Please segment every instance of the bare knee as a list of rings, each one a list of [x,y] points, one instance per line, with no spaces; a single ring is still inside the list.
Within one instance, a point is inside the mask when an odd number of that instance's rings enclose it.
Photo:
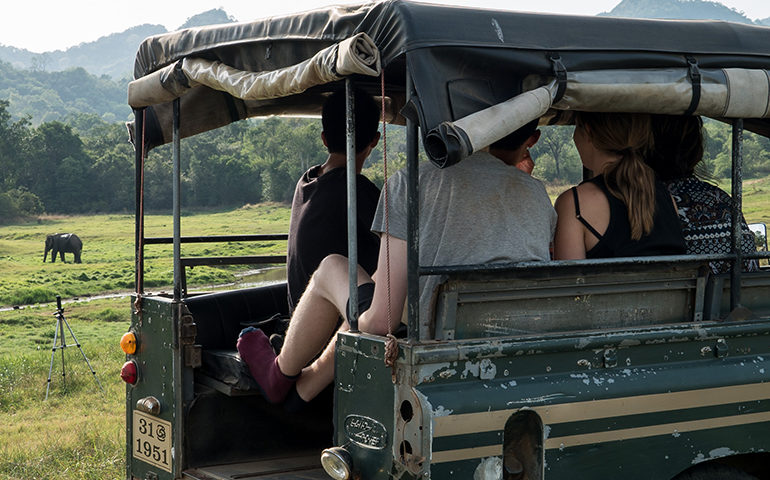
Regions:
[[[336,254],[331,254],[323,259],[316,270],[311,277],[307,289],[324,296],[328,293],[329,286],[342,280],[343,275],[347,279],[348,265],[348,259],[342,255]]]
[[[330,274],[347,273],[348,265],[348,258],[339,254],[330,254],[322,260],[313,276],[319,275],[324,276]]]

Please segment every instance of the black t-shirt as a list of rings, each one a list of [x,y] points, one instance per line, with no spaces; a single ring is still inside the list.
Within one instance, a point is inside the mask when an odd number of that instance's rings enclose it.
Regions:
[[[293,310],[306,287],[311,276],[325,257],[334,253],[347,256],[347,204],[346,167],[336,168],[318,177],[320,166],[315,166],[308,170],[297,183],[293,199],[287,249],[287,272],[289,309]],[[358,264],[371,275],[376,269],[380,242],[379,237],[370,230],[378,202],[380,191],[372,182],[362,175],[357,175],[357,216]]]
[[[626,205],[619,199],[610,193],[605,183],[603,176],[599,175],[588,181],[597,185],[604,193],[608,200],[610,207],[610,220],[607,229],[598,243],[586,253],[586,258],[601,258],[670,255],[685,254],[686,247],[678,217],[669,193],[665,185],[657,180],[655,184],[655,210],[653,218],[653,227],[650,233],[642,236],[639,240],[632,240],[630,224]]]

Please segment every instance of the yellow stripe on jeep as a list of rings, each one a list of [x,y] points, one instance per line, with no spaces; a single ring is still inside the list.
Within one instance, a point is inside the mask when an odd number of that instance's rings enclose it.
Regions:
[[[677,410],[770,399],[770,382],[732,386],[636,396],[528,407],[537,412],[545,425],[550,425],[571,422]],[[434,418],[433,423],[433,437],[440,437],[501,430],[510,415],[521,409],[507,409],[503,410],[443,416]]]
[[[545,446],[546,450],[564,448],[623,440],[643,438],[661,435],[677,435],[681,433],[765,422],[770,422],[770,412],[759,412],[761,413],[748,414],[656,425],[567,436],[546,439]],[[502,444],[488,446],[433,452],[431,460],[432,464],[502,455]]]

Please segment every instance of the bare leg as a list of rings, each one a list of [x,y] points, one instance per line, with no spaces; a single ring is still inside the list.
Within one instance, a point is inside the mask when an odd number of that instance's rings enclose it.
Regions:
[[[297,381],[296,386],[297,393],[303,401],[309,401],[319,394],[326,386],[333,382],[334,378],[334,360],[336,340],[336,334],[335,337],[329,342],[319,358],[302,370],[302,373]],[[345,321],[338,331],[349,331],[349,325]]]
[[[284,345],[278,360],[281,371],[287,375],[295,375],[301,371],[302,375],[298,381],[297,390],[301,397],[306,400],[312,399],[332,381],[334,376],[333,365],[336,337],[332,337],[339,317],[343,317],[347,304],[349,292],[348,277],[348,258],[338,255],[331,255],[323,260],[299,302],[289,326]],[[371,277],[359,266],[357,286],[371,281]],[[307,365],[325,345],[322,355],[312,365]],[[345,321],[339,330],[346,331],[350,328]]]
[[[311,396],[303,397],[309,400],[333,380],[333,367],[334,337],[330,343],[328,339],[333,336],[341,313],[345,311],[348,297],[348,259],[339,255],[331,255],[322,261],[301,298],[290,323],[281,353],[276,359],[266,337],[262,331],[248,332],[242,335],[238,342],[238,351],[268,400],[275,403],[282,400],[304,368],[327,344],[331,344],[322,356],[324,360],[307,369],[308,379],[302,380],[313,386],[306,391],[313,392]],[[358,284],[371,281],[370,277],[359,267]]]

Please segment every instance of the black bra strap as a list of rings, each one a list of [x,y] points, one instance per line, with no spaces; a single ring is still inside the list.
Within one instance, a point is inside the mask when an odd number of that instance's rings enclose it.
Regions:
[[[577,190],[575,186],[571,188],[573,195],[576,213],[576,217],[599,241],[604,237],[593,227],[581,216],[580,211],[578,196]]]

